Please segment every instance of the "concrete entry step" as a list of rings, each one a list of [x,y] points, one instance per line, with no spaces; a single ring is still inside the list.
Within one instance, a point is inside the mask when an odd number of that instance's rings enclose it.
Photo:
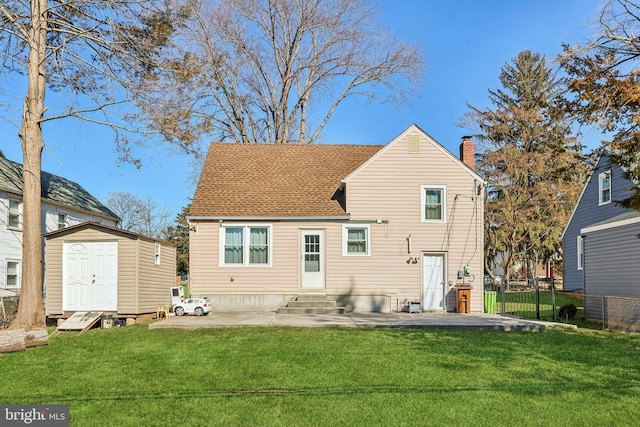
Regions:
[[[295,300],[291,300],[284,306],[278,308],[277,313],[280,314],[345,314],[345,307],[337,307],[336,302],[337,301],[329,300],[325,294],[317,294],[305,293],[303,294],[299,294]]]
[[[327,300],[323,301],[305,301],[295,300],[290,302],[285,306],[292,308],[336,308],[336,302]]]
[[[335,314],[345,314],[345,308],[341,307],[327,308],[316,308],[294,307],[279,307],[277,313],[280,314],[328,314],[326,315]]]
[[[303,302],[320,302],[324,301],[333,302],[335,303],[335,301],[330,301],[326,295],[327,294],[305,293],[300,293],[294,301]]]

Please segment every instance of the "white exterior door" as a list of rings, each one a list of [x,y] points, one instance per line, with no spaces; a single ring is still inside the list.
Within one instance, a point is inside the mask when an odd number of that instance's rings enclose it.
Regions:
[[[92,309],[102,311],[113,311],[117,310],[117,242],[95,242],[95,253],[94,284],[93,288],[94,294]]]
[[[324,230],[303,230],[301,234],[301,287],[305,289],[324,289],[325,285],[324,260]]]
[[[444,297],[445,293],[444,260],[444,255],[440,254],[425,254],[423,257],[423,301],[422,306],[423,310],[433,310],[446,309]]]
[[[73,244],[64,243],[63,250],[63,311],[90,311],[89,289],[91,281],[89,255],[88,247],[84,244],[75,243]]]
[[[75,243],[63,243],[63,311],[117,311],[117,242],[89,242]]]

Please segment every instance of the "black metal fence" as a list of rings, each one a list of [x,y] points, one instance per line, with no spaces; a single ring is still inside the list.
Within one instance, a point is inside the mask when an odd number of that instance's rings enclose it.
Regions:
[[[490,282],[485,283],[485,311],[524,318],[550,321],[567,320],[584,317],[584,306],[581,294],[563,292],[557,290],[556,282],[552,279],[542,279],[538,278],[531,280],[519,280],[495,284]],[[491,310],[493,304],[495,309]]]
[[[603,329],[613,329],[627,332],[640,333],[640,298],[636,298],[587,294],[582,291],[562,292],[562,285],[548,279],[535,279],[530,281],[524,280],[496,284],[485,281],[485,312],[513,316],[530,319],[567,322],[577,319],[600,323]]]

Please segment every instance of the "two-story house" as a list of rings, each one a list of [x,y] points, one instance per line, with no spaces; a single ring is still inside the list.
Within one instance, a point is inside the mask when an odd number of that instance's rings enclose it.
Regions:
[[[483,244],[484,180],[473,170],[474,156],[473,142],[466,137],[461,145],[461,159],[452,154],[417,126],[412,125],[386,145],[282,145],[214,143],[210,146],[190,211],[190,293],[210,298],[215,311],[256,310],[272,311],[303,294],[320,294],[351,311],[400,311],[410,302],[420,301],[423,310],[455,311],[455,285],[472,285],[470,308],[474,313],[483,311]]]
[[[22,165],[7,159],[0,151],[0,292],[6,295],[14,294],[19,291],[22,255],[22,215],[23,211],[22,200],[23,185],[22,170]],[[42,234],[88,221],[99,223],[109,226],[116,226],[120,218],[77,183],[43,171],[41,176],[42,186]]]
[[[636,185],[624,177],[623,170],[610,162],[606,150],[600,157],[594,170],[584,187],[563,234],[564,272],[564,290],[583,291],[586,296],[585,305],[588,317],[601,318],[602,298],[595,298],[589,300],[588,296],[616,296],[640,298],[640,238],[640,212],[619,206],[616,202],[628,198]]]

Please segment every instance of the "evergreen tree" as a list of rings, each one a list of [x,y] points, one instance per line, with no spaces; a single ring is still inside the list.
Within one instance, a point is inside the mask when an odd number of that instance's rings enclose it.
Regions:
[[[189,270],[189,225],[187,220],[190,210],[190,204],[182,208],[182,211],[176,216],[175,225],[168,228],[168,240],[176,246],[177,274],[182,275],[188,274]]]
[[[513,274],[513,268],[519,259],[528,274],[532,273],[535,261],[556,260],[561,253],[560,236],[583,185],[586,169],[582,157],[581,146],[571,134],[571,128],[566,116],[559,107],[561,87],[542,55],[523,50],[511,63],[504,64],[499,78],[504,88],[489,92],[489,99],[494,108],[482,110],[472,107],[472,116],[481,132],[476,136],[484,145],[485,151],[480,157],[478,170],[487,181],[487,200],[485,206],[485,268],[490,276],[498,258],[507,278]]]

